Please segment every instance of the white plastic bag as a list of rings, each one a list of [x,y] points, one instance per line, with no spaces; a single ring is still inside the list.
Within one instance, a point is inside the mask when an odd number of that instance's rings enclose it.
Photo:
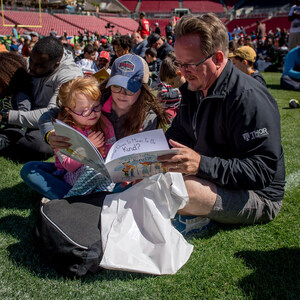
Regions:
[[[105,198],[101,216],[102,245],[104,253],[100,266],[107,269],[122,270],[145,273],[160,275],[165,274],[174,274],[187,262],[193,250],[193,246],[186,242],[184,238],[171,224],[170,218],[174,217],[175,214],[178,209],[184,207],[188,200],[188,196],[181,173],[168,173],[166,174],[158,174],[145,179],[122,193],[109,195]]]

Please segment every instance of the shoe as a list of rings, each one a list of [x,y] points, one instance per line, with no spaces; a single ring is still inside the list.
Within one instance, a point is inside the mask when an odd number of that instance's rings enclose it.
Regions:
[[[180,215],[176,214],[174,218],[175,219],[170,219],[172,224],[181,234],[186,235],[191,233],[202,232],[206,231],[208,229],[212,226],[212,223],[211,219],[205,217],[195,216],[188,216]]]
[[[292,98],[289,102],[290,109],[291,108],[299,108],[300,106],[299,100],[293,99]]]

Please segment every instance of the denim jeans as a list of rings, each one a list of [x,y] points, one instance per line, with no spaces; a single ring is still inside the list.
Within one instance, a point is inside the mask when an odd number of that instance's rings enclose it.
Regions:
[[[26,163],[21,170],[20,174],[24,182],[30,187],[44,196],[49,199],[59,199],[64,197],[72,187],[69,184],[63,181],[63,179],[56,176],[52,174],[56,169],[54,163],[36,161],[32,161]]]

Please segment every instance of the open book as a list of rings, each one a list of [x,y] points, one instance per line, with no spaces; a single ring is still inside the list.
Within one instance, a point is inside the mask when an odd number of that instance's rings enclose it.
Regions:
[[[103,68],[101,69],[97,72],[93,74],[93,75],[99,83],[101,83],[106,79],[110,77],[110,75],[105,68]]]
[[[119,140],[112,146],[105,160],[92,143],[82,134],[66,124],[58,120],[54,124],[56,135],[65,136],[70,138],[71,147],[67,149],[60,149],[60,152],[75,160],[91,167],[100,172],[104,175],[111,178],[112,182],[132,181],[157,174],[167,172],[157,160],[157,157],[166,154],[175,154],[176,150],[169,149],[168,144],[162,129],[141,132],[130,136],[125,137]]]

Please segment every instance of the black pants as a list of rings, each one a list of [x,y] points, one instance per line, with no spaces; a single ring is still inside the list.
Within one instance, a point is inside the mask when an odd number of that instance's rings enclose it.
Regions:
[[[45,141],[39,129],[29,129],[25,130],[19,127],[8,126],[0,131],[0,137],[5,144],[5,149],[0,150],[3,154],[16,159],[24,161],[37,160],[44,160],[55,154],[51,148]]]

